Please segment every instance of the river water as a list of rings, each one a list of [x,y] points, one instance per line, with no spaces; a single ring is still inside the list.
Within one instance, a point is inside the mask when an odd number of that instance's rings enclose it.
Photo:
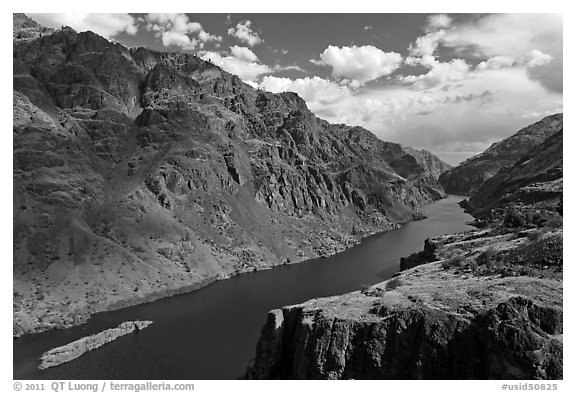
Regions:
[[[341,294],[383,281],[399,270],[399,258],[423,249],[423,242],[428,237],[459,232],[471,229],[467,224],[472,218],[456,204],[462,197],[451,196],[422,208],[427,219],[408,223],[399,229],[366,238],[357,246],[329,258],[312,260],[297,264],[281,266],[268,270],[244,274],[220,281],[196,291],[116,311],[95,315],[84,325],[60,331],[54,331],[26,336],[14,340],[13,361],[14,379],[233,379],[241,377],[254,354],[259,335],[269,310],[303,302],[312,298]],[[154,320],[153,324],[141,332],[122,337],[71,362],[45,370],[38,370],[38,358],[43,352],[126,321],[135,319]]]

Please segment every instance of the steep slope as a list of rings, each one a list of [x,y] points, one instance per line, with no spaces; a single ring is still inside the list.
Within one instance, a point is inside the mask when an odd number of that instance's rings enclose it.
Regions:
[[[257,379],[560,379],[563,375],[563,258],[562,187],[563,174],[562,125],[560,116],[560,130],[534,147],[511,166],[500,170],[496,175],[484,182],[465,204],[476,219],[478,229],[465,233],[426,239],[423,251],[401,259],[400,264],[402,271],[389,280],[362,291],[308,302],[271,311],[257,346],[255,359],[248,368],[246,377]]]
[[[538,122],[524,128],[513,135],[499,142],[495,143],[482,153],[467,160],[461,164],[441,174],[439,181],[448,193],[464,195],[470,195],[485,181],[496,174],[499,170],[513,164],[522,156],[535,146],[539,144],[562,128],[562,113],[546,117]]]
[[[372,287],[366,291],[314,300],[270,312],[259,342],[256,357],[247,374],[250,379],[560,379],[562,375],[562,290],[555,281],[528,277],[479,277],[469,273],[447,274],[438,261],[404,273],[394,279]],[[536,292],[540,293],[537,302],[529,298]]]
[[[541,202],[561,207],[563,187],[563,128],[542,142],[533,148],[510,167],[500,171],[494,176],[483,183],[470,199],[469,206],[476,210],[488,211],[498,206],[503,206],[507,204],[533,204]]]
[[[409,147],[405,147],[407,155],[414,157],[416,161],[421,167],[425,168],[426,172],[430,174],[437,179],[438,179],[441,174],[453,168],[451,165],[441,160],[433,154],[425,150],[416,150]]]
[[[26,15],[22,13],[13,13],[13,40],[18,41],[26,41],[35,39],[44,35],[52,34],[54,29],[42,26],[30,18]]]
[[[419,216],[418,207],[445,195],[429,166],[398,163],[396,156],[388,155],[388,145],[363,128],[330,124],[312,115],[301,98],[292,93],[274,94],[256,90],[210,63],[191,55],[126,48],[90,32],[80,33],[67,27],[32,40],[14,40],[13,74],[14,230],[14,335],[77,324],[93,313],[142,302],[194,288],[229,275],[336,253],[356,243],[362,236],[386,230]],[[19,36],[17,29],[20,17],[15,15],[15,36]]]

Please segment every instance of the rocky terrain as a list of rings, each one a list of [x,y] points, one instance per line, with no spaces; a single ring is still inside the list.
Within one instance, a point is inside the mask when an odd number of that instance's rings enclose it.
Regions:
[[[14,335],[70,326],[85,321],[91,314],[148,301],[195,288],[230,275],[332,254],[357,243],[362,236],[391,229],[420,216],[418,208],[445,195],[436,177],[447,166],[431,154],[380,140],[363,128],[330,124],[311,113],[302,99],[294,93],[273,94],[257,90],[214,65],[186,53],[159,53],[142,48],[130,49],[89,32],[78,33],[68,27],[52,32],[21,14],[14,14],[13,69],[13,131]]]
[[[546,117],[540,121],[526,127],[507,138],[490,146],[486,151],[468,159],[459,165],[441,174],[439,179],[447,193],[460,195],[471,195],[481,186],[483,182],[495,175],[501,169],[506,168],[516,163],[519,158],[557,132],[562,128],[562,113]]]
[[[43,354],[40,359],[39,369],[45,369],[50,367],[54,367],[73,360],[81,356],[87,352],[97,349],[108,343],[113,341],[127,334],[138,332],[152,324],[152,321],[129,321],[121,323],[118,327],[109,329],[87,337],[84,337],[71,343],[48,351]]]
[[[560,130],[529,151],[511,166],[502,170],[482,184],[469,200],[468,207],[474,211],[477,216],[484,212],[494,214],[507,206],[520,207],[524,205],[531,207],[537,205],[562,213],[563,173],[563,162],[562,158],[563,144],[563,129]]]
[[[464,205],[476,218],[477,229],[465,233],[426,239],[423,251],[401,259],[401,272],[388,280],[364,290],[329,298],[311,300],[302,304],[271,311],[257,346],[255,358],[245,376],[257,379],[563,379],[563,261],[562,196],[562,125],[560,116],[560,130],[519,158],[511,167],[503,169],[479,188]]]

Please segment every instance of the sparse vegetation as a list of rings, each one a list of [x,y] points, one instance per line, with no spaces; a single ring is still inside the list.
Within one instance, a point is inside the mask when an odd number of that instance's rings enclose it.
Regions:
[[[515,210],[508,210],[505,214],[503,218],[503,222],[504,226],[508,227],[513,228],[523,227],[526,223],[524,216],[517,211]]]
[[[476,261],[479,266],[488,264],[494,258],[497,253],[494,247],[489,247],[488,249],[484,251],[477,257]]]
[[[531,241],[533,242],[537,241],[544,235],[546,231],[542,230],[533,230],[528,233],[526,237]]]
[[[441,265],[443,269],[448,269],[452,267],[462,267],[466,265],[467,261],[465,257],[461,255],[454,255],[444,260]]]
[[[395,277],[386,282],[385,287],[386,291],[391,291],[401,286],[402,284],[402,282],[399,277]]]

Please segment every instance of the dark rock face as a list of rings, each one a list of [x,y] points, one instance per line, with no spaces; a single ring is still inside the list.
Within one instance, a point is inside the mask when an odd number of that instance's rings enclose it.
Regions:
[[[308,304],[276,310],[270,313],[258,345],[255,361],[248,370],[246,377],[256,379],[562,379],[562,342],[556,336],[562,333],[562,309],[535,303],[523,297],[513,297],[487,308],[468,305],[468,309],[457,312],[430,307],[417,299],[409,306],[395,304],[395,300],[388,301],[384,294],[382,300],[373,302],[369,314],[362,318],[349,318],[345,315],[335,315]],[[355,299],[345,298],[356,306]]]
[[[401,271],[413,268],[422,264],[429,263],[438,260],[436,253],[437,245],[430,239],[426,239],[424,243],[424,249],[407,257],[401,257],[400,262],[400,269]]]
[[[489,211],[495,207],[513,203],[530,205],[545,202],[561,203],[563,190],[563,128],[533,148],[510,167],[500,171],[494,176],[482,184],[469,200],[469,204],[473,210]]]
[[[391,229],[418,216],[417,208],[445,195],[436,178],[441,162],[430,154],[380,140],[363,128],[331,124],[315,117],[295,93],[273,94],[256,90],[210,63],[191,55],[126,48],[90,32],[78,33],[68,27],[32,40],[14,40],[14,326],[16,335],[79,323],[94,312],[125,306],[190,289],[229,275],[279,264],[333,254],[354,244],[364,235]],[[15,37],[22,26],[21,17],[15,16]]]
[[[562,129],[563,116],[561,113],[546,117],[540,121],[522,129],[512,136],[494,144],[488,149],[482,153],[467,160],[461,164],[441,174],[439,180],[446,192],[461,195],[470,195],[475,191],[487,180],[496,174],[501,169],[512,165],[532,148],[540,144],[546,139]]]

